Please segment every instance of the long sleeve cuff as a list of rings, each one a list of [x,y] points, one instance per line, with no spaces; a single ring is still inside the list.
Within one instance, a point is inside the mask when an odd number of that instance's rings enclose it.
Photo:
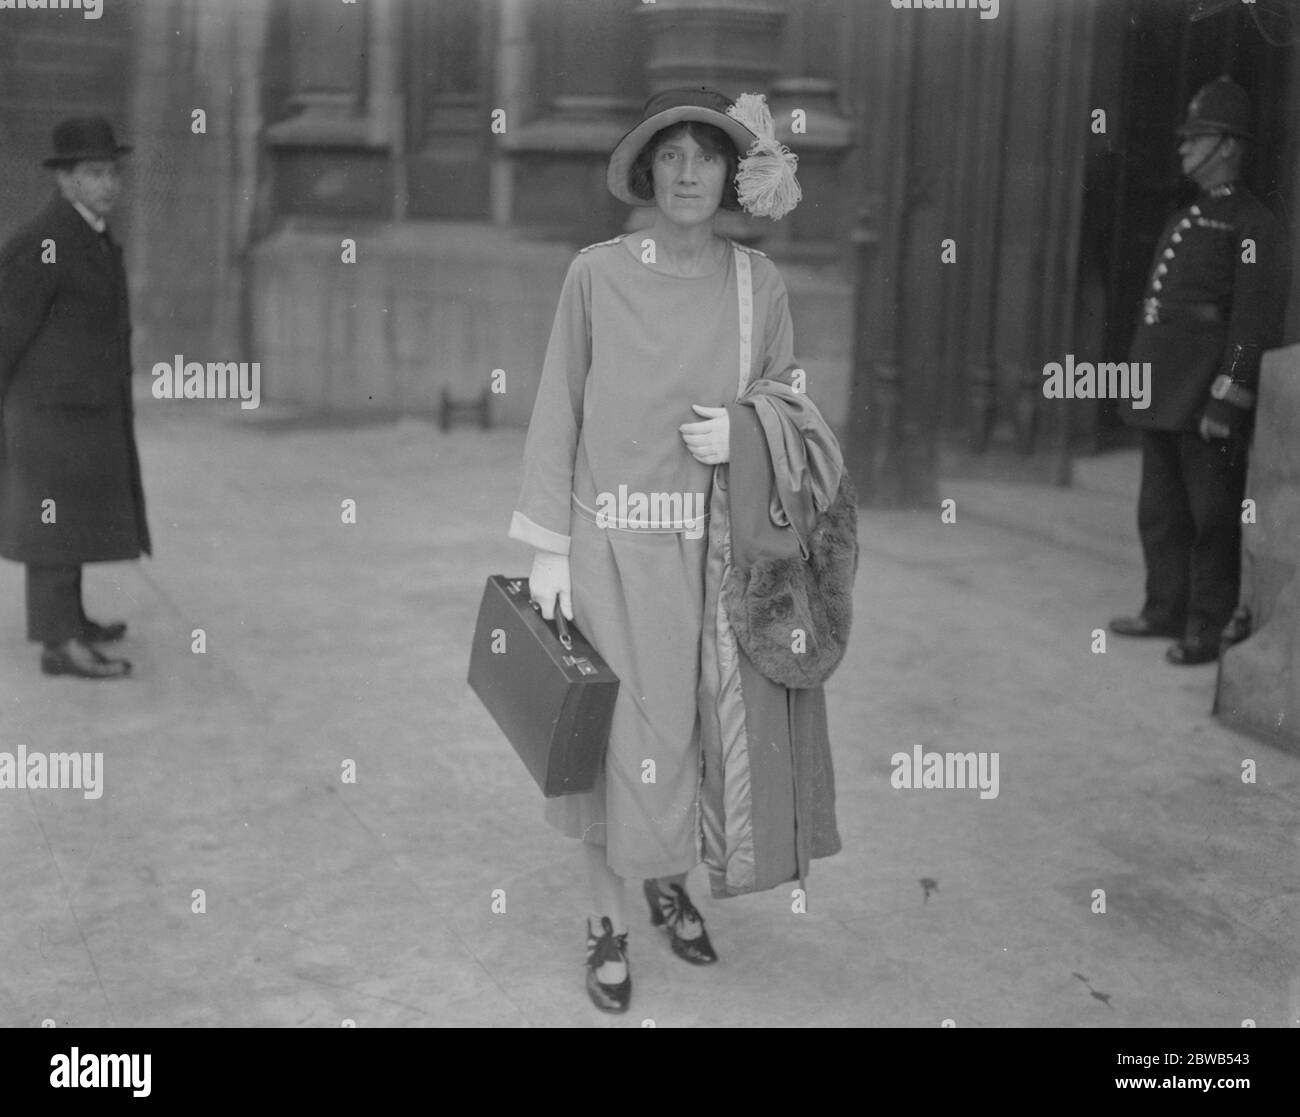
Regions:
[[[508,536],[540,550],[556,553],[567,556],[570,552],[570,536],[556,533],[540,526],[516,510],[512,515]]]
[[[1213,422],[1220,423],[1234,431],[1242,427],[1250,413],[1223,400],[1211,399],[1207,405],[1203,414],[1205,418]]]
[[[1221,401],[1243,410],[1252,410],[1256,403],[1256,393],[1233,379],[1229,374],[1220,374],[1213,383],[1211,387],[1211,395],[1214,401]]]

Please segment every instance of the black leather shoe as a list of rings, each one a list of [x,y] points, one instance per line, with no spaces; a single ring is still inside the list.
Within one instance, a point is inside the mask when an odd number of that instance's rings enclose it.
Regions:
[[[1119,635],[1130,637],[1154,637],[1175,638],[1182,637],[1184,630],[1184,625],[1158,624],[1154,623],[1144,616],[1117,617],[1110,620],[1110,630]]]
[[[87,618],[83,620],[82,633],[82,640],[88,643],[110,643],[119,641],[124,637],[127,627],[124,622],[111,622],[107,625],[102,625]]]
[[[681,885],[674,883],[671,887],[675,895],[662,893],[654,879],[648,879],[643,882],[643,889],[650,907],[652,926],[666,926],[669,933],[673,952],[682,959],[697,965],[711,964],[717,961],[717,956],[704,929],[704,920]],[[677,930],[688,921],[698,923],[701,929],[698,937],[690,939],[682,938]]]
[[[128,661],[105,656],[81,640],[72,639],[57,647],[44,649],[41,658],[41,671],[48,675],[70,675],[83,678],[98,679],[120,678],[130,674],[131,666]]]
[[[621,1013],[627,1010],[630,1000],[631,989],[630,968],[623,982],[612,984],[601,983],[595,973],[603,964],[620,961],[627,965],[627,933],[614,935],[611,921],[607,916],[601,918],[603,933],[598,937],[593,935],[588,924],[587,937],[587,962],[586,987],[593,1004],[602,1011],[610,1013]]]
[[[1198,665],[1216,661],[1219,655],[1218,639],[1193,639],[1189,638],[1178,641],[1166,650],[1166,658],[1172,665]]]

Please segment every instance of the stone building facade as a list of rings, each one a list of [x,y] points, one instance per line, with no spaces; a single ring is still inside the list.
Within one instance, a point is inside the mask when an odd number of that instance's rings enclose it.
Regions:
[[[782,137],[799,155],[805,203],[782,223],[735,221],[728,231],[776,257],[791,289],[797,342],[828,414],[868,455],[859,463],[867,489],[885,500],[928,500],[942,449],[974,455],[1008,446],[1020,478],[1065,481],[1070,454],[1105,442],[1115,427],[1104,406],[1044,407],[1040,368],[1067,352],[1121,359],[1154,235],[1180,192],[1172,129],[1199,83],[1231,70],[1254,94],[1262,142],[1251,181],[1280,212],[1298,212],[1296,47],[1270,47],[1241,9],[1192,23],[1195,0],[1002,0],[995,20],[971,9],[897,9],[890,0],[124,0],[105,0],[97,21],[74,11],[10,11],[0,21],[0,125],[10,158],[0,173],[0,226],[9,225],[40,196],[39,157],[57,116],[90,105],[110,112],[133,143],[131,212],[118,223],[130,248],[141,364],[187,352],[261,360],[265,396],[315,408],[376,415],[436,411],[444,391],[470,398],[502,368],[508,391],[491,402],[498,421],[525,423],[560,275],[574,248],[635,226],[640,215],[614,202],[603,186],[604,157],[653,91],[692,82],[767,93]]]

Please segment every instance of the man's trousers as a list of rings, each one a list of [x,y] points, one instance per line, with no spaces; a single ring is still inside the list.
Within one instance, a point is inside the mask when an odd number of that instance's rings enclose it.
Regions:
[[[1184,625],[1187,638],[1216,639],[1238,604],[1240,576],[1241,519],[1249,450],[1245,438],[1207,441],[1194,432],[1144,430],[1138,520],[1146,566],[1146,602],[1142,614],[1156,625]]]
[[[82,569],[80,565],[49,565],[28,563],[26,568],[27,639],[54,647],[83,634],[85,620],[81,597]]]

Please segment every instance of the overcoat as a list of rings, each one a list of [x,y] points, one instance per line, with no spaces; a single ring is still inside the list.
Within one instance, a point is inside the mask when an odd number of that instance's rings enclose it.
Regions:
[[[96,233],[71,203],[57,196],[42,213],[19,230],[0,250],[0,510],[0,555],[23,563],[66,564],[133,559],[151,551],[135,436],[131,391],[130,312],[121,249]]]
[[[845,478],[835,436],[813,403],[779,377],[753,382],[741,400],[730,406],[730,464],[718,468],[711,498],[699,702],[701,717],[701,841],[713,896],[721,898],[770,889],[795,880],[803,887],[812,859],[832,856],[842,848],[836,824],[834,777],[823,686],[789,688],[769,680],[743,649],[732,621],[733,566],[743,568],[780,547],[771,528],[779,488],[807,493],[809,518],[800,526],[806,538],[813,514],[837,505],[827,529],[834,535],[827,547],[844,567],[844,589],[849,593],[856,564],[856,505],[841,509],[835,499]],[[782,437],[797,454],[776,453],[753,406],[760,396],[781,415]],[[781,612],[782,601],[757,602]]]

